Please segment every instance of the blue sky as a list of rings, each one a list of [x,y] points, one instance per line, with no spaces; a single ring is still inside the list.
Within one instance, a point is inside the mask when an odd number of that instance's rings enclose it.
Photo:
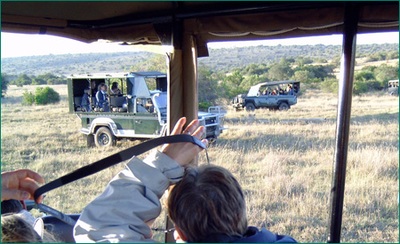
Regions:
[[[1,32],[1,58],[9,57],[30,56],[38,55],[78,53],[116,52],[127,51],[134,51],[140,49],[130,46],[123,46],[113,43],[98,42],[89,44],[70,39],[47,35],[20,34],[6,33]],[[237,47],[261,45],[271,46],[278,45],[313,45],[317,44],[332,45],[342,45],[342,35],[329,35],[327,36],[309,37],[273,40],[265,41],[243,42],[215,43],[207,44],[211,48],[216,48]],[[379,44],[388,43],[399,43],[399,32],[388,32],[390,33],[366,34],[357,35],[357,44],[370,44],[375,43]]]

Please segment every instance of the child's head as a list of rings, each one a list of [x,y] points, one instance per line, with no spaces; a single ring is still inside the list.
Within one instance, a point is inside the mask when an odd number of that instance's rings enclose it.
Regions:
[[[2,215],[1,219],[2,233],[2,243],[9,242],[31,243],[38,242],[42,242],[42,238],[35,230],[32,225],[14,213],[10,215]]]
[[[193,242],[200,242],[212,234],[240,235],[244,234],[247,228],[246,206],[245,205],[244,195],[239,184],[232,174],[226,169],[216,166],[204,166],[197,168],[188,168],[183,178],[171,191],[168,200],[168,210],[170,218],[175,224],[176,228],[182,232],[181,238]]]

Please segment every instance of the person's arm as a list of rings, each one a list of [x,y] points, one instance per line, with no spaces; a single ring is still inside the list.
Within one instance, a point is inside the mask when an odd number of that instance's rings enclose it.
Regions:
[[[38,189],[40,185],[44,183],[43,177],[37,173],[31,170],[27,169],[19,169],[19,170],[4,172],[1,173],[2,188],[2,192],[1,197],[2,197],[2,201],[7,200],[13,199],[18,200],[22,200],[33,199],[33,195],[36,189]],[[41,198],[37,201],[41,202]]]
[[[101,106],[102,102],[101,103],[102,98],[102,94],[101,91],[97,91],[96,94],[96,100],[97,106]]]
[[[158,217],[161,211],[161,205],[159,200],[167,188],[180,180],[184,173],[184,168],[202,149],[190,143],[176,143],[166,145],[159,151],[150,155],[143,161],[135,157],[128,162],[126,169],[122,171],[116,176],[112,180],[107,186],[105,191],[88,205],[84,210],[74,229],[74,235],[76,242],[98,242],[102,241],[111,242],[127,242],[152,241],[152,233],[149,227],[154,219]],[[204,132],[204,126],[197,129],[198,125],[197,119],[187,127],[184,132],[192,132],[192,135],[200,138]],[[186,119],[179,120],[172,134],[178,134],[182,132]],[[208,143],[204,139],[203,143]]]

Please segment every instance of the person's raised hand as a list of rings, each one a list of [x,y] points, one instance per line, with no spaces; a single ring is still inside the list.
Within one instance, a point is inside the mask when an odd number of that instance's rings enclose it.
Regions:
[[[21,200],[33,199],[33,195],[36,189],[37,189],[45,182],[42,176],[35,172],[31,170],[27,169],[20,169],[14,171],[2,172],[1,176],[2,186],[2,200],[8,200],[12,199]],[[41,202],[42,198],[41,196],[38,200],[38,202]]]
[[[196,145],[191,143],[175,143],[171,144],[165,144],[160,151],[167,155],[176,161],[182,166],[188,165],[203,149]],[[186,118],[182,117],[177,121],[171,134],[172,135],[185,134],[189,134],[201,140],[207,146],[208,142],[207,139],[201,139],[205,133],[205,126],[199,126],[199,120],[197,119],[193,120],[185,129],[183,128],[186,122]]]

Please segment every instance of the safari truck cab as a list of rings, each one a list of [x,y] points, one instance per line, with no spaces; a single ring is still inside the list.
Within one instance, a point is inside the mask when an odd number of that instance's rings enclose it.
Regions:
[[[93,74],[75,75],[71,75],[68,79],[68,93],[69,109],[70,113],[74,113],[81,119],[82,127],[80,131],[87,136],[87,142],[88,146],[110,146],[115,145],[117,140],[126,139],[147,139],[154,138],[166,135],[167,123],[167,77],[165,73],[157,72],[132,72],[128,73]],[[224,112],[219,106],[209,107],[208,112],[199,112],[199,117],[200,123],[206,127],[206,138],[210,140],[214,140],[222,133]],[[107,109],[103,109],[98,106],[96,95],[101,84],[107,85],[107,89],[105,93]],[[113,94],[111,88],[113,84],[118,86],[120,94]],[[89,105],[83,105],[82,100],[88,98]],[[85,92],[88,94],[84,97]]]

